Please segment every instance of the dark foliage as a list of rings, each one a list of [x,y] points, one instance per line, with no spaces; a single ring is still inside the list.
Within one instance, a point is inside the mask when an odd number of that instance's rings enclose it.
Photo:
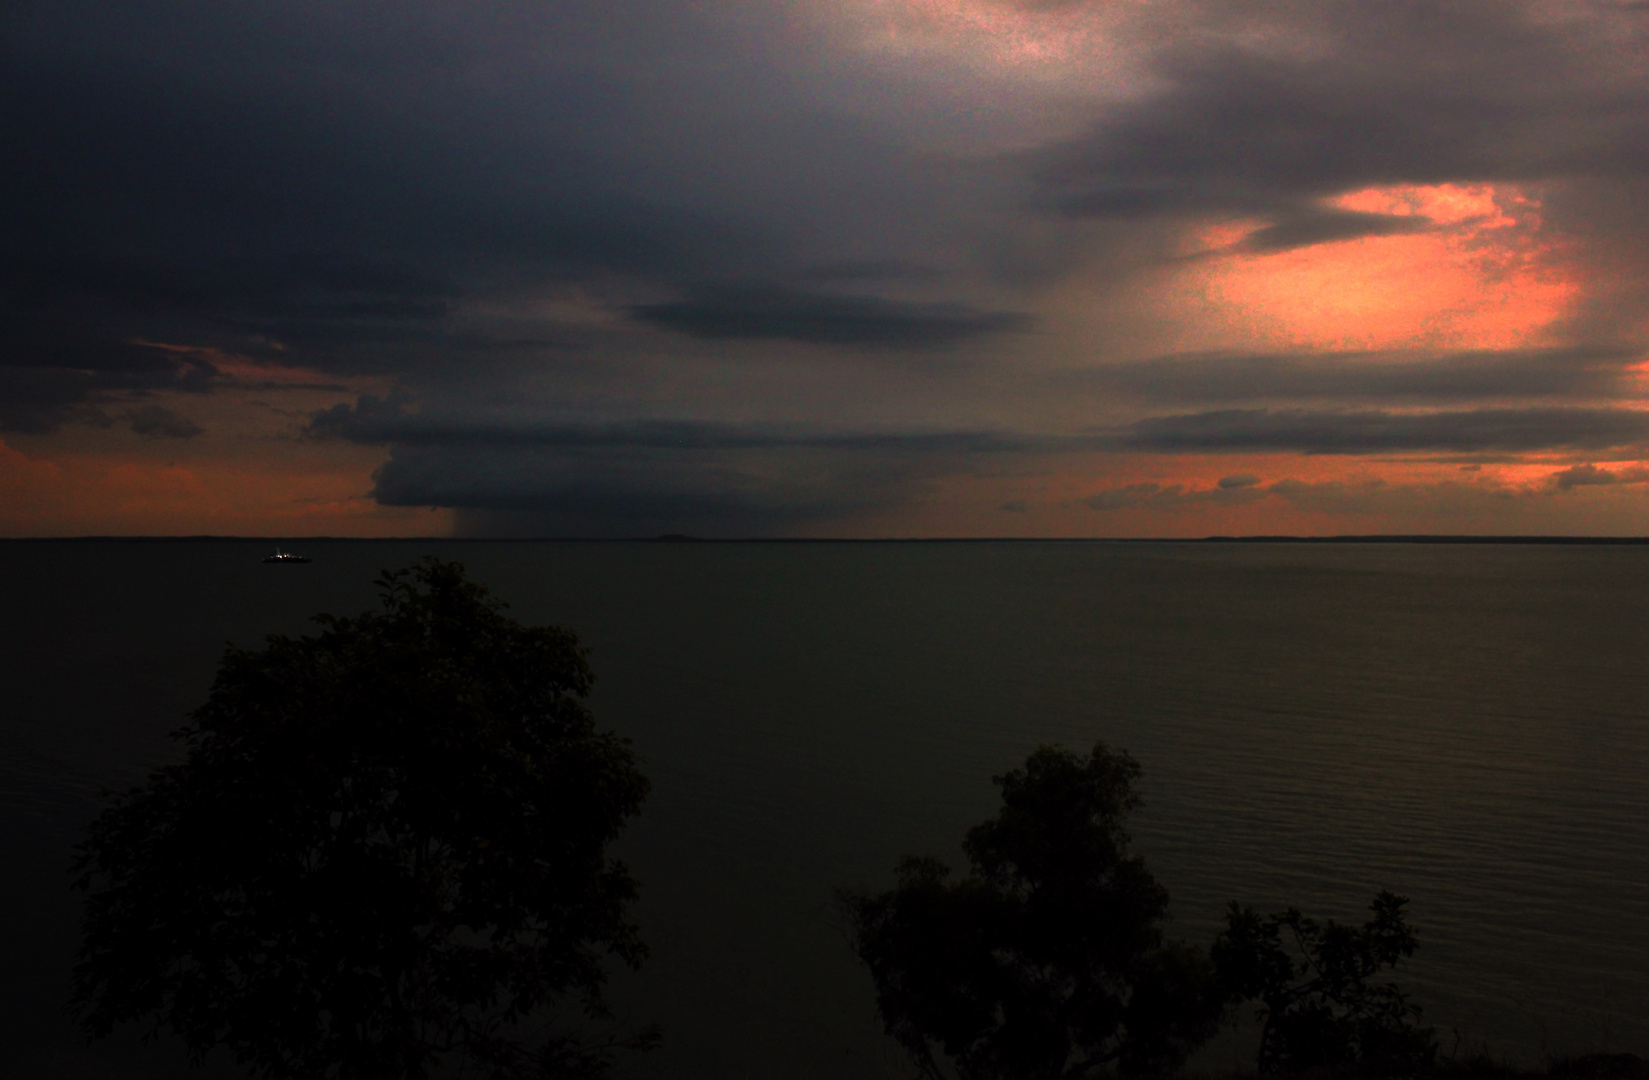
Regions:
[[[318,636],[270,638],[262,651],[228,649],[207,702],[176,735],[188,747],[185,759],[118,797],[93,824],[77,855],[75,886],[88,892],[71,1008],[92,1038],[133,1020],[182,1036],[196,1058],[221,1045],[260,1078],[412,1080],[453,1068],[495,1079],[605,1076],[613,1048],[649,1044],[653,1034],[591,1036],[583,1026],[608,1018],[601,994],[608,956],[636,967],[646,953],[626,912],[637,884],[604,850],[649,791],[626,740],[598,731],[583,702],[593,678],[574,633],[563,628],[522,626],[455,564],[433,560],[381,577],[382,609],[353,618],[317,617]],[[560,1002],[560,1024],[538,1014]]]
[[[1372,918],[1360,927],[1315,922],[1294,909],[1264,917],[1233,902],[1227,914],[1227,926],[1211,950],[1223,985],[1234,998],[1260,1001],[1262,1029],[1257,1065],[1262,1072],[1297,1072],[1353,1065],[1377,1074],[1410,1073],[1430,1065],[1437,1051],[1433,1029],[1418,1026],[1420,1011],[1395,984],[1371,980],[1415,952],[1418,942],[1402,913],[1406,899],[1382,890],[1371,903]]]
[[[1207,955],[1161,935],[1168,897],[1138,856],[1129,854],[1123,820],[1140,803],[1134,785],[1140,770],[1134,759],[1099,744],[1087,758],[1056,747],[1039,747],[1020,769],[995,778],[1004,804],[996,817],[971,829],[963,845],[973,871],[957,882],[937,859],[907,857],[899,868],[899,886],[880,895],[843,895],[854,947],[874,978],[880,1015],[889,1034],[902,1044],[924,1076],[970,1080],[1073,1080],[1111,1070],[1137,1075],[1170,1071],[1214,1031],[1222,1006]]]
[[[1628,1053],[1593,1053],[1574,1057],[1563,1058],[1553,1062],[1547,1072],[1551,1080],[1649,1080],[1649,1063],[1642,1058]]]
[[[1627,1053],[1590,1053],[1577,1056],[1557,1058],[1541,1069],[1517,1068],[1483,1054],[1460,1058],[1442,1060],[1432,1075],[1439,1080],[1649,1080],[1649,1063],[1639,1056]]]

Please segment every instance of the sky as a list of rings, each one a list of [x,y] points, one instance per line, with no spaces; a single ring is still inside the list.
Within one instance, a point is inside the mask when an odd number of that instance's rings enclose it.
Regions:
[[[1293,534],[1649,534],[1649,3],[1639,1],[1173,0],[236,0],[8,0],[0,20],[0,535],[940,537],[1120,537]]]

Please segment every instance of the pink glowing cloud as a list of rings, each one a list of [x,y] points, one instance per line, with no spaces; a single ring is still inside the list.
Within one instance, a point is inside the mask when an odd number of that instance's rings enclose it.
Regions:
[[[1542,343],[1545,331],[1565,314],[1582,289],[1563,242],[1545,230],[1539,196],[1508,185],[1434,185],[1363,189],[1329,201],[1330,209],[1422,219],[1421,231],[1365,236],[1274,251],[1248,250],[1243,242],[1261,227],[1257,222],[1225,222],[1206,227],[1197,235],[1193,247],[1208,255],[1189,264],[1158,302],[1193,314],[1191,322],[1206,348],[1240,341],[1252,347],[1307,349],[1503,349]]]

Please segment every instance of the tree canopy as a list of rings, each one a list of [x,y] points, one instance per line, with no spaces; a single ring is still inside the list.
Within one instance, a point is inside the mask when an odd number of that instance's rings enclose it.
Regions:
[[[1138,855],[1131,854],[1123,820],[1141,803],[1134,786],[1141,770],[1132,757],[1098,743],[1087,757],[1050,745],[1033,751],[1023,767],[994,778],[1003,799],[997,816],[970,829],[963,844],[972,872],[956,881],[937,859],[908,857],[900,864],[897,888],[875,895],[846,894],[842,897],[855,950],[875,980],[879,1013],[889,1034],[902,1044],[921,1073],[936,1080],[953,1074],[963,1080],[1073,1080],[1113,1069],[1131,1075],[1170,1071],[1214,1032],[1224,1004],[1206,953],[1163,937],[1168,898]]]
[[[1355,1064],[1381,1075],[1415,1072],[1432,1062],[1437,1051],[1433,1030],[1419,1025],[1420,1011],[1397,985],[1375,978],[1414,953],[1419,944],[1403,913],[1407,899],[1381,890],[1370,903],[1371,918],[1360,927],[1315,921],[1293,908],[1265,917],[1232,902],[1225,927],[1211,953],[1231,997],[1260,1001],[1261,1033],[1257,1064],[1261,1072],[1299,1072]]]
[[[315,636],[271,636],[262,650],[228,649],[208,699],[177,733],[186,756],[113,800],[77,851],[75,885],[87,895],[71,1008],[92,1038],[133,1020],[179,1035],[197,1058],[219,1045],[260,1078],[412,1080],[452,1067],[497,1079],[604,1076],[614,1047],[650,1045],[653,1033],[590,1035],[590,1026],[609,1020],[602,993],[609,958],[637,967],[646,951],[627,912],[638,885],[606,849],[649,792],[627,740],[598,731],[584,701],[594,678],[572,630],[519,624],[456,563],[429,560],[378,579],[382,608],[353,618],[318,616]]]

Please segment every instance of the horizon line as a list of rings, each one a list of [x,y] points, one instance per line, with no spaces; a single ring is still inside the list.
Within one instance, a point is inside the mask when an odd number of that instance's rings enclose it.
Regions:
[[[1649,536],[1518,534],[1338,534],[1317,536],[1284,534],[1124,537],[1058,537],[988,536],[966,537],[704,537],[681,534],[650,536],[534,536],[512,537],[464,536],[404,536],[358,537],[321,535],[295,536],[220,534],[139,535],[93,534],[72,536],[0,537],[0,543],[90,543],[101,542],[146,543],[179,542],[249,543],[705,543],[713,544],[1044,543],[1134,544],[1151,543],[1297,543],[1478,544],[1579,545],[1649,545]]]

